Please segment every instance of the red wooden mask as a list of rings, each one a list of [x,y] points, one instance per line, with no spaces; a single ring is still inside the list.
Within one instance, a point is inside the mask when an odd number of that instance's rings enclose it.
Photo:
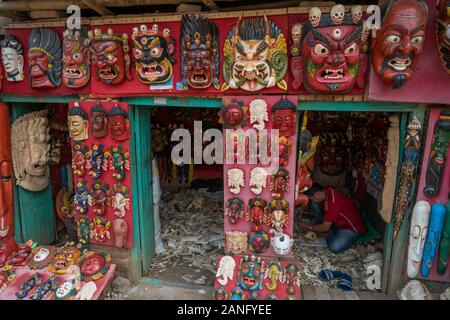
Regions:
[[[64,85],[69,88],[79,88],[84,86],[88,83],[90,76],[90,70],[89,66],[90,62],[90,51],[89,49],[90,41],[87,37],[87,30],[83,28],[77,31],[67,29],[64,33],[63,46],[63,72],[62,76]]]
[[[361,6],[354,6],[350,13],[346,13],[343,5],[334,5],[331,10],[330,14],[322,14],[318,7],[311,8],[309,15],[309,22],[303,25],[297,24],[293,26],[292,33],[293,43],[291,67],[294,77],[293,88],[297,89],[302,84],[307,91],[314,93],[347,93],[355,87],[364,88],[365,82],[364,75],[367,68],[368,30],[362,18],[362,11]]]
[[[110,133],[111,137],[116,141],[124,141],[129,139],[130,135],[130,129],[128,112],[127,112],[117,104],[107,113],[108,117],[108,121]]]
[[[296,131],[297,117],[297,108],[295,104],[286,99],[283,99],[273,105],[272,110],[272,129],[279,129],[279,136],[284,136],[289,137],[295,135]]]
[[[425,38],[425,33],[428,16],[428,12],[427,5],[421,0],[390,0],[383,9],[381,29],[376,32],[376,36],[372,42],[372,47],[373,51],[372,60],[373,66],[375,71],[383,82],[391,84],[394,89],[402,86],[405,81],[412,78],[418,58],[422,52]]]
[[[439,16],[436,21],[436,36],[438,48],[443,65],[446,70],[450,75],[450,0],[439,0],[437,5],[439,12]]]
[[[88,36],[91,42],[92,61],[96,70],[96,78],[109,85],[114,85],[122,82],[124,79],[131,80],[132,76],[130,72],[131,59],[129,54],[128,35],[125,33],[120,36],[118,35],[114,35],[112,29],[108,29],[106,33],[103,33],[100,29],[96,29],[93,31],[89,31]]]

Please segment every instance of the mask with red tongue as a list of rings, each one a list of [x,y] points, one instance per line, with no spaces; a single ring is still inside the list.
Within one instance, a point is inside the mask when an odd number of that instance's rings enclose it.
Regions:
[[[384,83],[391,84],[394,89],[401,87],[406,81],[412,78],[418,57],[422,53],[428,16],[428,9],[426,4],[420,0],[390,0],[382,9],[382,18],[381,29],[376,31],[376,36],[372,42],[372,48],[373,52],[372,59],[373,66],[375,71]]]

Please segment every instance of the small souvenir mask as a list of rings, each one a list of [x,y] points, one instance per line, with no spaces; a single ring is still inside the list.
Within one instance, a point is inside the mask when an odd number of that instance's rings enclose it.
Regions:
[[[236,168],[232,168],[234,169],[229,169],[227,173],[228,179],[228,186],[231,193],[235,194],[239,194],[240,192],[240,187],[244,187],[244,171],[240,169]]]
[[[122,218],[125,216],[127,210],[128,211],[130,207],[130,205],[129,192],[127,187],[123,185],[119,184],[115,184],[113,187],[113,208],[115,209],[114,213],[117,217]]]
[[[142,83],[151,84],[166,83],[173,77],[173,65],[176,61],[174,56],[175,50],[175,40],[170,35],[170,30],[168,29],[160,30],[159,26],[155,24],[150,29],[145,25],[133,28],[131,37],[132,39],[133,53],[135,60],[135,69],[139,79]]]
[[[193,88],[201,89],[210,87],[212,85],[219,90],[219,56],[218,31],[217,26],[206,18],[198,15],[183,15],[182,19],[181,34],[181,70],[184,87],[188,85]]]
[[[288,137],[292,136],[296,134],[297,124],[297,108],[295,104],[286,99],[283,99],[278,102],[272,106],[272,129],[279,129],[279,137],[284,136]]]
[[[292,146],[292,142],[291,141],[288,137],[284,136],[283,136],[279,138],[279,151],[278,149],[279,162],[280,166],[287,166],[291,151]]]
[[[90,78],[90,41],[87,37],[87,31],[83,26],[80,30],[72,30],[66,29],[64,33],[63,44],[63,72],[62,77],[64,85],[69,88],[80,88],[86,85]]]
[[[38,274],[34,274],[23,283],[20,288],[15,294],[17,298],[21,299],[25,298],[28,294],[37,288],[42,282],[43,275],[40,273],[36,273]]]
[[[110,165],[110,170],[113,170],[113,178],[118,181],[123,181],[125,178],[125,170],[130,170],[129,163],[129,153],[124,150],[122,146],[115,146],[110,148],[110,152],[107,152],[106,155],[109,159]]]
[[[267,104],[264,100],[260,99],[256,99],[252,101],[251,100],[249,109],[250,113],[250,123],[253,124],[253,127],[258,130],[263,130],[265,127],[265,122],[269,120],[267,110]]]
[[[99,29],[88,31],[88,36],[91,43],[92,62],[96,70],[96,79],[101,81],[108,85],[115,85],[123,82],[125,78],[128,80],[132,80],[132,76],[130,72],[131,60],[129,54],[128,36],[125,32],[122,36],[113,34],[113,29],[108,29],[106,33],[104,33]]]
[[[421,273],[422,277],[427,278],[431,271],[439,243],[442,232],[446,211],[445,206],[439,203],[435,203],[431,209],[430,217],[428,226],[428,230],[423,252],[422,262],[421,269]]]
[[[235,197],[228,199],[226,203],[225,212],[224,210],[225,215],[230,217],[230,222],[233,224],[237,223],[240,218],[243,218],[244,215],[246,210],[245,211],[245,206],[243,201],[239,198]]]
[[[254,226],[248,238],[248,250],[258,254],[265,252],[269,247],[270,243],[269,239],[269,235],[259,226]]]
[[[105,137],[108,133],[108,122],[107,113],[106,111],[101,104],[98,103],[91,108],[90,118],[91,116],[91,133],[94,137],[99,138]]]
[[[128,229],[128,225],[125,220],[124,220],[120,218],[116,218],[113,222],[114,243],[117,248],[121,248],[125,247],[127,239]]]
[[[72,140],[79,141],[88,139],[89,128],[88,115],[80,106],[78,102],[75,102],[73,106],[68,111],[68,115],[69,133]]]
[[[22,267],[28,264],[32,254],[31,246],[35,247],[33,243],[30,239],[25,245],[18,245],[16,250],[9,255],[5,263],[7,265],[16,266],[20,266]]]
[[[438,48],[443,65],[446,70],[450,74],[450,0],[437,0],[437,5],[439,12],[439,16],[436,20],[436,36]]]
[[[103,277],[107,272],[111,264],[111,258],[110,254],[106,253],[107,252],[98,253],[90,251],[85,254],[81,256],[78,262],[80,269],[81,276],[81,280],[86,282],[91,281],[96,281]]]
[[[231,128],[237,128],[246,126],[247,107],[244,107],[243,102],[234,102],[226,100],[223,105],[219,114],[220,116],[219,123],[223,123],[224,129]]]
[[[89,244],[90,226],[90,222],[88,217],[78,217],[76,221],[77,221],[77,231],[78,241],[81,245],[83,250],[84,249],[89,249]]]
[[[92,208],[93,214],[103,216],[106,212],[106,205],[110,205],[110,194],[109,185],[101,181],[95,181],[92,185],[92,190],[88,197],[88,203]]]
[[[269,279],[269,282],[266,282],[265,285],[266,288],[271,291],[275,291],[277,288],[277,282],[282,280],[283,276],[283,272],[282,271],[283,269],[281,263],[276,261],[272,261],[268,263],[266,268],[264,277]]]
[[[5,71],[7,80],[10,81],[22,81],[24,78],[24,73],[23,71],[24,65],[23,48],[21,44],[13,34],[6,34],[4,39],[1,43],[2,57],[3,66]]]
[[[231,295],[229,300],[244,300],[244,291],[239,287],[237,287],[232,290]]]
[[[104,218],[97,217],[92,219],[90,226],[91,231],[90,232],[90,239],[103,243],[107,242],[111,237],[110,236],[110,221]]]
[[[289,172],[285,169],[284,168],[280,168],[278,172],[274,175],[269,176],[269,190],[274,192],[274,197],[278,199],[279,198],[281,197],[282,193],[287,192],[289,192],[290,188],[289,186],[290,180]]]
[[[365,82],[365,72],[367,68],[367,59],[368,46],[367,37],[363,26],[361,6],[353,6],[350,13],[346,13],[343,5],[337,4],[332,7],[330,14],[323,14],[319,8],[315,7],[310,10],[308,22],[301,27],[301,41],[291,61],[291,68],[294,78],[293,88],[297,89],[302,85],[309,93],[347,93],[355,87],[364,88]]]
[[[448,265],[448,261],[450,254],[450,202],[447,202],[446,207],[446,215],[442,232],[442,234],[439,246],[439,256],[437,268],[437,273],[440,275],[444,275],[447,270]]]
[[[216,278],[219,278],[218,283],[223,286],[225,286],[228,284],[228,280],[233,280],[235,265],[237,264],[232,256],[223,256],[220,261],[218,270],[216,274]]]
[[[54,298],[56,300],[72,300],[77,293],[78,291],[76,287],[76,280],[74,279],[71,279],[64,281],[57,286],[55,291]]]
[[[107,113],[108,117],[108,121],[110,134],[113,140],[118,141],[124,141],[130,139],[130,128],[128,112],[127,112],[117,104]]]
[[[252,255],[251,257],[247,256],[241,258],[239,267],[238,276],[238,280],[237,285],[243,289],[253,291],[262,289],[262,284],[264,273],[264,263],[260,257],[256,257]]]
[[[267,216],[266,223],[267,224],[275,229],[279,233],[283,233],[288,224],[288,216],[289,202],[284,200],[274,200],[270,202],[271,214]]]
[[[105,157],[104,145],[102,144],[98,145],[94,144],[91,149],[87,154],[89,158],[89,163],[90,167],[89,176],[93,178],[93,179],[97,179],[100,178],[101,173],[103,169],[103,171],[107,171],[108,167],[108,161],[106,155]]]
[[[0,293],[1,293],[5,290],[9,283],[13,281],[16,277],[16,274],[12,266],[7,265],[9,266],[5,266],[0,269]]]
[[[2,267],[6,264],[7,260],[10,255],[18,250],[18,246],[16,242],[14,240],[7,238],[0,240],[0,267]]]
[[[29,263],[28,262],[28,267],[31,269],[40,269],[47,266],[52,260],[55,254],[56,254],[56,250],[55,247],[51,246],[41,246],[33,249],[32,253],[33,251],[32,257]]]
[[[318,166],[321,172],[327,175],[332,176],[337,176],[343,173],[346,167],[347,163],[347,144],[346,137],[343,133],[335,132],[325,132],[320,134],[320,140],[318,148],[317,155]]]
[[[78,177],[83,177],[85,173],[85,170],[89,165],[87,158],[88,158],[89,147],[83,144],[79,141],[76,141],[72,149],[72,170],[74,175]]]
[[[245,232],[233,231],[227,231],[226,233],[225,231],[226,249],[226,254],[230,253],[236,255],[245,253],[247,250],[247,233]]]
[[[290,264],[286,266],[284,273],[285,273],[286,283],[286,293],[291,297],[296,298],[292,296],[296,295],[295,294],[295,287],[299,287],[300,289],[300,283],[299,278],[300,280],[300,275],[299,268],[294,264]]]
[[[390,0],[382,10],[383,14],[382,18],[381,29],[376,31],[376,36],[372,41],[372,62],[375,71],[384,83],[391,84],[393,89],[401,87],[405,81],[412,78],[418,57],[422,54],[428,15],[428,9],[426,3],[421,0]]]
[[[32,88],[51,87],[59,87],[61,83],[62,65],[62,56],[61,41],[59,35],[56,31],[48,29],[33,29],[30,34],[29,39],[28,59],[30,78]]]
[[[288,66],[286,43],[284,36],[280,29],[273,23],[264,16],[251,19],[247,19],[239,18],[238,22],[228,35],[224,45],[224,62],[222,67],[223,73],[223,77],[225,82],[222,87],[222,91],[230,89],[241,89],[247,91],[258,91],[264,88],[278,87],[283,90],[287,90],[287,85],[284,79]]]
[[[30,296],[30,300],[42,300],[46,298],[52,293],[56,286],[57,280],[55,276],[50,276],[49,278],[38,287],[36,287],[36,289],[35,293]]]
[[[262,189],[266,187],[268,173],[265,169],[260,167],[256,167],[251,170],[250,185],[252,187],[251,190],[254,193],[258,195],[262,193]]]
[[[57,248],[56,254],[53,260],[49,266],[47,270],[53,273],[61,275],[62,274],[66,274],[69,270],[69,268],[73,265],[80,255],[80,250],[71,243],[64,244],[64,246]]]
[[[221,286],[215,291],[214,296],[214,300],[227,300],[228,298],[228,293],[226,289],[225,288]]]
[[[288,255],[291,251],[292,246],[294,241],[287,234],[283,233],[279,233],[279,234],[273,236],[270,241],[273,251],[278,255],[283,256]]]
[[[89,192],[88,188],[87,181],[83,180],[78,180],[76,184],[75,193],[74,199],[75,209],[79,214],[87,214],[88,212],[88,203],[90,195]]]
[[[411,226],[409,232],[408,262],[407,272],[409,278],[415,278],[419,273],[420,261],[422,260],[423,248],[427,234],[428,228],[428,221],[430,217],[430,212],[431,208],[430,204],[426,201],[418,201],[414,207],[411,220]]]
[[[49,180],[49,164],[50,138],[49,131],[50,129],[47,117],[47,110],[43,110],[26,114],[13,122],[11,131],[12,149],[14,172],[16,179],[16,183],[21,187],[27,190],[36,192],[41,191],[47,188]]]
[[[253,198],[249,199],[249,209],[246,214],[246,220],[251,222],[256,225],[261,225],[265,221],[265,217],[269,212],[268,202],[265,200],[258,198]]]

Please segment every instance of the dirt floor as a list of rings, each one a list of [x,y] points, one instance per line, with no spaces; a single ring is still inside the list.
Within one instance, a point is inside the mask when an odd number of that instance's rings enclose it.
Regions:
[[[213,286],[217,266],[218,256],[224,253],[223,218],[223,192],[210,193],[203,189],[196,190],[185,188],[164,188],[160,204],[161,235],[165,250],[163,253],[155,255],[154,264],[146,276],[174,283],[184,283],[188,284]],[[301,285],[308,286],[333,288],[337,284],[332,282],[324,283],[317,278],[317,273],[324,268],[342,271],[352,276],[354,290],[367,290],[365,270],[368,264],[378,264],[381,268],[382,260],[382,243],[375,243],[364,246],[356,246],[340,254],[334,254],[325,247],[317,247],[312,243],[304,242],[296,229],[294,237],[294,260],[298,261],[302,271]]]

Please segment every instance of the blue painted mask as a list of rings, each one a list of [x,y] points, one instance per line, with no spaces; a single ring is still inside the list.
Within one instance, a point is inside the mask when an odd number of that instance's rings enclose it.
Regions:
[[[432,207],[430,217],[428,231],[425,243],[422,261],[421,274],[425,278],[429,276],[437,251],[438,244],[439,244],[446,212],[445,206],[439,203],[435,203]]]

